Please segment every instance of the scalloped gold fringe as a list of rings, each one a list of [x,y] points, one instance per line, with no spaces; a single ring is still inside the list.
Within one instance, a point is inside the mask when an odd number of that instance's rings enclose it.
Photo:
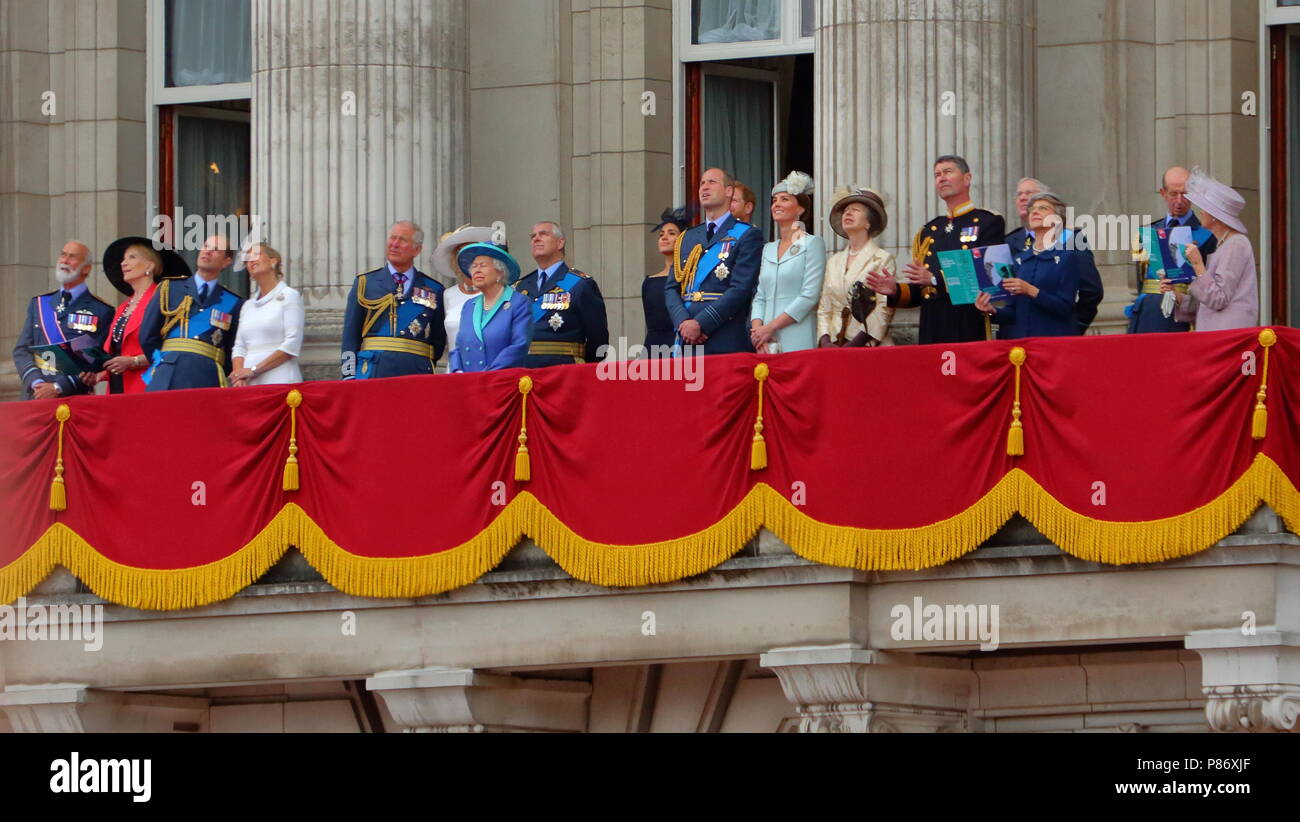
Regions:
[[[333,542],[299,506],[290,502],[243,549],[206,565],[170,570],[133,568],[105,558],[67,526],[56,522],[24,554],[0,570],[0,602],[11,602],[35,588],[57,565],[65,566],[104,599],[134,608],[168,610],[194,607],[229,598],[255,581],[293,546],[338,590],[356,596],[398,598],[425,596],[467,585],[498,564],[520,539],[529,535],[573,578],[603,586],[635,586],[673,581],[709,570],[736,553],[764,526],[801,556],[818,563],[868,570],[913,570],[947,563],[977,548],[1018,511],[1067,554],[1112,565],[1157,562],[1200,552],[1234,531],[1264,502],[1276,510],[1293,533],[1300,527],[1300,493],[1275,462],[1260,453],[1246,472],[1215,500],[1178,516],[1142,522],[1117,522],[1090,518],[1066,508],[1019,468],[1009,472],[983,498],[951,518],[916,528],[875,530],[829,524],[814,520],[770,486],[760,482],[722,519],[702,531],[675,539],[639,545],[614,545],[588,541],[563,524],[529,492],[519,493],[484,531],[454,549],[417,557],[375,558],[354,555]]]

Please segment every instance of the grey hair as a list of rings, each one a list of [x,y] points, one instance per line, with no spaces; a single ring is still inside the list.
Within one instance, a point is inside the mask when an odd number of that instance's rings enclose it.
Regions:
[[[535,224],[540,225],[548,225],[552,227],[553,233],[557,239],[565,239],[565,235],[562,228],[557,222],[549,220],[542,220]]]
[[[942,163],[948,162],[952,163],[964,174],[970,173],[970,168],[968,163],[962,156],[947,154],[938,157],[932,165],[936,166]]]
[[[1041,180],[1032,177],[1026,176],[1017,181],[1017,188],[1025,182],[1032,182],[1036,184],[1040,192],[1046,190],[1045,184]]]
[[[490,258],[493,266],[497,272],[503,275],[508,275],[508,270],[506,264],[502,261],[494,257]]]
[[[413,235],[413,241],[415,245],[423,245],[424,237],[424,232],[422,228],[412,220],[406,219],[394,221],[393,225],[407,225],[412,229]]]
[[[1042,200],[1048,201],[1052,206],[1055,213],[1064,220],[1066,213],[1066,203],[1056,194],[1047,190],[1043,190],[1030,197],[1027,203],[1027,208],[1031,210],[1036,202]]]

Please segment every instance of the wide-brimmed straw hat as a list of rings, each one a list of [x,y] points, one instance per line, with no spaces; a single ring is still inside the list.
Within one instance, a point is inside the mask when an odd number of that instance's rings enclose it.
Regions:
[[[1232,188],[1205,174],[1199,167],[1193,169],[1186,183],[1186,195],[1187,200],[1239,233],[1246,234],[1247,230],[1239,215],[1245,205],[1245,199]]]
[[[887,224],[887,214],[884,202],[880,195],[868,188],[857,186],[852,187],[841,186],[831,195],[835,201],[829,216],[829,225],[838,236],[848,238],[842,227],[842,218],[844,210],[852,203],[861,203],[867,210],[870,224],[869,237],[876,237],[883,231]]]
[[[129,247],[138,244],[153,248],[160,256],[163,262],[162,271],[153,271],[153,279],[156,284],[164,279],[184,279],[193,275],[190,267],[181,255],[169,247],[155,245],[151,239],[140,236],[126,236],[113,241],[104,251],[101,259],[104,272],[110,283],[120,292],[125,295],[130,295],[134,292],[132,286],[126,282],[121,267],[126,252]]]
[[[493,233],[492,227],[475,226],[467,224],[442,235],[432,254],[431,260],[435,272],[443,276],[458,280],[460,276],[456,268],[456,264],[452,257],[453,250],[459,246],[471,243],[486,243],[491,241]]]
[[[510,253],[500,246],[485,242],[483,243],[473,243],[462,248],[457,257],[458,266],[465,276],[469,277],[469,270],[473,260],[479,256],[487,256],[503,262],[507,266],[508,272],[508,278],[507,282],[512,284],[520,277],[520,266]]]

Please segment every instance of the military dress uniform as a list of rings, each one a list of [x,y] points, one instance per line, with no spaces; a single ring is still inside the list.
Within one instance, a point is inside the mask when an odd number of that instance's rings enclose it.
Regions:
[[[707,223],[694,226],[679,236],[673,258],[673,276],[665,278],[665,304],[676,330],[687,319],[696,319],[708,338],[703,347],[704,354],[753,352],[749,331],[751,304],[756,291],[764,241],[760,230],[728,214],[709,240]]]
[[[84,336],[91,336],[95,346],[102,348],[110,331],[114,309],[91,293],[83,284],[69,291],[61,289],[34,297],[29,302],[25,321],[13,352],[13,360],[27,398],[33,398],[35,382],[44,382],[56,385],[62,396],[87,393],[92,390],[75,377],[49,371],[44,359],[39,359],[29,350],[30,346],[60,344]]]
[[[342,379],[368,379],[432,373],[446,346],[445,313],[442,284],[413,268],[402,274],[401,290],[392,269],[387,266],[357,276],[347,299],[342,340]]]
[[[562,260],[539,289],[538,282],[541,271],[537,269],[520,278],[512,287],[530,300],[533,327],[531,342],[522,366],[529,368],[598,361],[599,349],[608,344],[607,314],[602,295],[594,279],[584,272],[570,268]]]
[[[1189,331],[1191,327],[1190,323],[1177,321],[1173,312],[1169,317],[1165,317],[1161,309],[1163,294],[1160,290],[1159,278],[1147,277],[1149,262],[1135,262],[1136,301],[1124,311],[1129,317],[1128,333],[1176,332]],[[1152,222],[1148,225],[1157,229],[1161,247],[1160,251],[1167,267],[1173,267],[1174,258],[1169,246],[1169,232],[1178,225],[1190,227],[1203,259],[1207,259],[1217,246],[1217,239],[1207,230],[1203,229],[1194,213],[1190,210],[1181,220],[1168,216]],[[1175,284],[1175,288],[1187,292],[1186,284]],[[1191,273],[1190,264],[1185,264],[1184,271]]]
[[[976,341],[987,339],[984,315],[972,305],[953,305],[949,298],[938,258],[938,252],[1003,244],[1006,234],[1003,216],[976,207],[969,202],[945,216],[936,217],[918,231],[913,242],[913,259],[922,261],[933,277],[931,283],[922,285],[900,282],[895,293],[888,296],[888,306],[901,308],[921,307],[918,342],[922,344]]]
[[[139,330],[142,351],[152,364],[143,376],[148,392],[178,389],[226,386],[232,349],[237,334],[239,313],[245,300],[216,281],[206,282],[197,275],[184,279],[162,280],[147,308]]]

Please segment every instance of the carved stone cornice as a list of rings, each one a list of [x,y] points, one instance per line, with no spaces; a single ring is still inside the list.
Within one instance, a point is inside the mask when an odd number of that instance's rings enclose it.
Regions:
[[[591,691],[590,683],[561,680],[522,679],[518,677],[486,674],[469,669],[428,668],[419,670],[383,672],[369,678],[366,687],[382,699],[391,716],[404,732],[425,733],[580,732],[587,728],[587,707]]]
[[[1203,689],[1207,697],[1206,718],[1213,730],[1223,732],[1288,732],[1294,730],[1300,714],[1300,686],[1221,686]]]

